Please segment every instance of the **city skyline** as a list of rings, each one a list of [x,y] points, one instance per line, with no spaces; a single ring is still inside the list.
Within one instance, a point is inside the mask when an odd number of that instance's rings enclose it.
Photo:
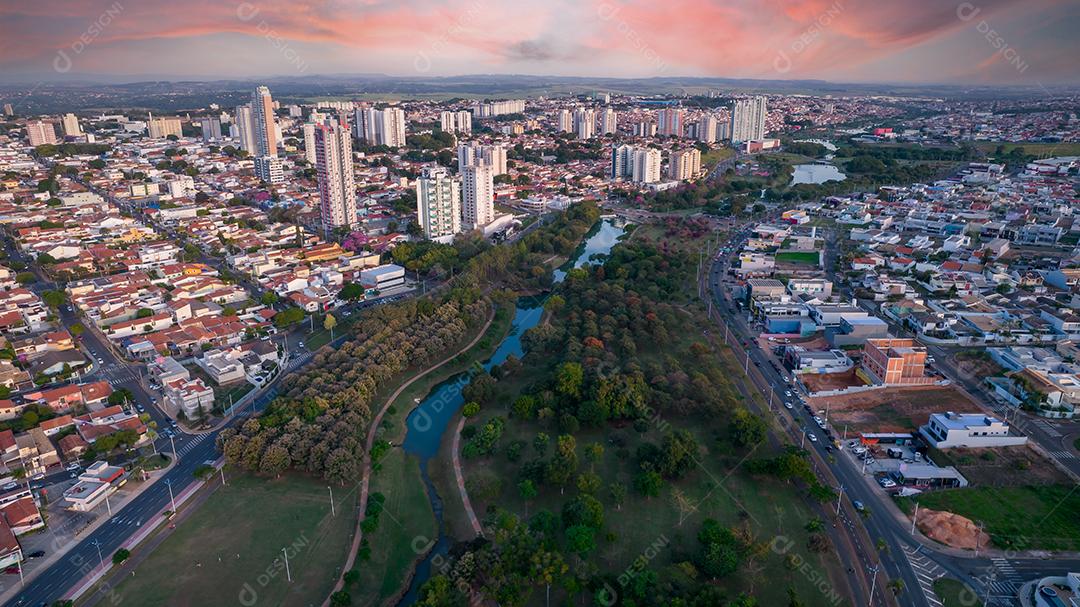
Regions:
[[[45,2],[22,6],[0,6],[7,32],[0,39],[0,72],[12,77],[52,79],[109,77],[214,78],[379,73],[398,75],[439,76],[481,73],[632,77],[720,77],[773,79],[821,79],[838,82],[883,82],[1053,85],[1080,81],[1068,58],[1076,55],[1077,43],[1069,33],[1080,24],[1080,6],[1059,0],[959,2],[922,2],[901,6],[839,0],[778,0],[762,6],[743,2],[680,0],[661,6],[629,1],[599,0],[581,3],[477,3],[470,0],[398,3],[371,2],[355,7],[324,7],[309,3],[247,2],[179,8],[154,1],[132,5],[110,0],[89,0],[79,3]]]

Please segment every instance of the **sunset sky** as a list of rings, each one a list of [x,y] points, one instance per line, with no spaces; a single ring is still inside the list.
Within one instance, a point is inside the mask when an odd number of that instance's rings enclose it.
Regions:
[[[689,0],[329,0],[255,0],[247,3],[227,0],[0,0],[0,75],[61,78],[99,74],[165,78],[246,77],[364,73],[429,76],[488,73],[629,77],[704,76],[779,79],[811,78],[844,81],[1004,84],[1080,83],[1079,55],[1080,3],[1076,0]]]

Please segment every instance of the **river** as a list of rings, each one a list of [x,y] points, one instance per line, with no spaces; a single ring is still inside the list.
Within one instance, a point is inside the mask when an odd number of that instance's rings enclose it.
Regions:
[[[439,527],[439,537],[434,546],[418,566],[407,592],[398,603],[399,607],[411,606],[419,599],[419,589],[432,575],[432,561],[448,552],[452,541],[443,534],[443,503],[428,474],[428,462],[437,454],[445,432],[463,404],[462,389],[468,384],[471,374],[466,372],[450,378],[434,387],[429,395],[422,400],[407,418],[407,433],[402,446],[405,452],[419,457],[421,476]],[[520,337],[540,321],[543,311],[543,298],[530,297],[518,299],[510,330],[491,357],[481,364],[485,371],[504,362],[512,354],[520,359],[524,354]],[[596,257],[606,255],[626,232],[607,218],[592,228],[568,262],[553,272],[554,283],[563,281],[568,271],[596,261]]]

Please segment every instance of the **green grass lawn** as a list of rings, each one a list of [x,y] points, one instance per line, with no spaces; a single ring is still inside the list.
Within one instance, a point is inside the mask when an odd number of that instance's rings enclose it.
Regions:
[[[1069,156],[1080,155],[1080,143],[1073,142],[1053,143],[1021,143],[985,142],[976,142],[975,146],[988,154],[993,155],[999,145],[1004,147],[1005,154],[1018,147],[1023,148],[1025,153],[1039,156],[1049,154],[1057,156]]]
[[[935,593],[942,602],[942,607],[982,607],[983,604],[971,588],[959,581],[943,577],[933,582],[933,589]]]
[[[995,545],[1002,548],[1018,549],[1080,550],[1080,490],[1071,485],[1049,485],[1003,488],[980,487],[931,492],[919,496],[918,501],[922,507],[951,512],[984,524]]]
[[[297,476],[269,479],[235,475],[225,487],[219,489],[136,569],[136,575],[127,579],[116,588],[126,606],[192,606],[237,604],[242,596],[251,597],[255,593],[259,605],[275,606],[320,604],[328,595],[339,576],[338,570],[344,561],[354,525],[356,492],[347,488],[335,488],[336,516],[331,515],[328,490],[325,483]],[[288,549],[292,583],[288,582],[280,559],[283,547]]]
[[[372,478],[371,491],[383,494],[386,498],[377,530],[365,535],[371,556],[366,562],[358,559],[354,567],[361,575],[358,582],[350,591],[354,605],[377,606],[403,589],[415,561],[421,558],[428,543],[437,537],[437,529],[434,516],[419,475],[419,465],[417,459],[407,455],[399,448],[395,448],[380,459],[380,468]]]
[[[785,252],[780,252],[775,255],[775,260],[779,262],[812,265],[817,265],[819,262],[819,252],[815,251],[789,251]]]

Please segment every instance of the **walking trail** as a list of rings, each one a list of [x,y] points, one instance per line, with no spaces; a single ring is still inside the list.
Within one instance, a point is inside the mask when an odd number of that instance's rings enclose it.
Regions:
[[[353,539],[346,562],[342,570],[344,572],[351,571],[362,540],[361,525],[365,518],[372,467],[370,453],[374,445],[377,431],[386,412],[392,404],[402,392],[415,382],[471,349],[485,334],[494,319],[494,310],[492,308],[485,323],[477,333],[473,340],[463,347],[404,383],[389,396],[371,423],[366,442],[363,463],[360,498],[358,508],[359,513]],[[332,593],[340,591],[344,586],[344,579],[338,579]],[[324,600],[322,607],[330,607],[330,596]],[[475,521],[475,514],[470,517]]]

